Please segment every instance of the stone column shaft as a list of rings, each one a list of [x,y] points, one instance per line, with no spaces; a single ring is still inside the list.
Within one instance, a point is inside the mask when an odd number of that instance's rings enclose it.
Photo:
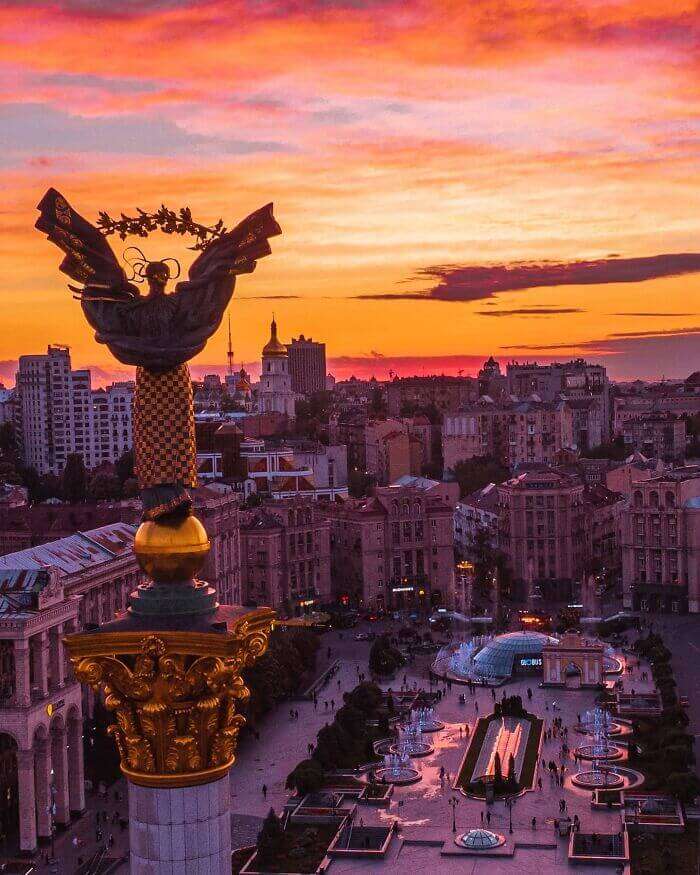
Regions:
[[[56,788],[55,799],[56,806],[55,823],[65,825],[70,822],[69,790],[68,785],[68,760],[67,737],[65,728],[52,736],[52,756],[53,780]]]
[[[74,815],[81,813],[85,810],[84,779],[84,763],[82,729],[82,723],[78,718],[69,723],[68,732],[68,779],[70,812]]]
[[[30,657],[30,647],[28,639],[16,639],[14,642],[14,653],[16,684],[15,698],[19,707],[29,707],[31,703]]]
[[[231,827],[229,774],[211,783],[184,788],[156,789],[129,783],[129,807],[131,862],[131,875],[171,875],[175,873],[186,875],[198,875],[205,872],[209,875],[231,875]]]
[[[62,623],[51,629],[50,640],[51,679],[54,688],[62,688],[65,684],[65,666],[66,668],[63,640],[64,627]]]
[[[34,662],[34,685],[38,688],[40,695],[44,697],[48,695],[48,652],[49,644],[47,632],[39,632],[32,638]]]
[[[19,813],[20,851],[33,852],[37,846],[37,833],[36,810],[34,756],[34,750],[17,750]]]
[[[46,740],[36,753],[34,772],[35,772],[36,813],[38,834],[40,838],[48,839],[51,835],[51,817],[50,813],[51,797],[50,789],[51,781],[51,759],[49,753],[49,744]]]

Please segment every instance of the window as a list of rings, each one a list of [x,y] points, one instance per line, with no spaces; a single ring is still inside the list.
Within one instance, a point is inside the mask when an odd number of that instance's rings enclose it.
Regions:
[[[634,506],[639,508],[643,506],[643,498],[642,493],[639,489],[634,492]]]

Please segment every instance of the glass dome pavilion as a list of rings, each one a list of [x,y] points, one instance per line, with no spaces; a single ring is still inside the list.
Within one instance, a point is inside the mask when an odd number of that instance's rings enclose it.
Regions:
[[[471,850],[491,850],[505,843],[504,837],[491,831],[480,828],[475,828],[460,837],[459,842],[462,846]]]
[[[540,673],[542,664],[542,651],[545,644],[558,644],[558,639],[538,632],[530,631],[516,631],[497,636],[484,646],[474,657],[471,673],[473,677],[495,681],[508,678],[517,673]]]

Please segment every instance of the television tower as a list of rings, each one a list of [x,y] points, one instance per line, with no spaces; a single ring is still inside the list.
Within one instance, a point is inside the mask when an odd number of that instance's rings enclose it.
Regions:
[[[234,354],[232,344],[231,325],[230,312],[228,318],[228,348],[227,352],[228,366],[228,372],[231,377],[234,372]]]

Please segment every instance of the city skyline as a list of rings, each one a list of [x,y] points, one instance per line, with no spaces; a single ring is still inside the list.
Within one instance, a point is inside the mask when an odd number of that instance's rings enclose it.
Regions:
[[[254,285],[242,277],[230,308],[237,361],[258,361],[273,308],[284,339],[304,333],[325,341],[335,376],[475,372],[486,358],[552,361],[579,356],[605,364],[613,379],[683,377],[690,373],[698,342],[697,186],[692,180],[700,149],[696,130],[698,26],[693,4],[653,2],[503,3],[397,2],[223,3],[183,0],[125,5],[116,13],[110,3],[0,4],[4,195],[3,220],[0,379],[11,380],[17,357],[59,342],[70,344],[75,364],[118,379],[106,349],[96,345],[56,268],[58,259],[33,230],[36,204],[49,183],[58,186],[85,216],[187,204],[200,221],[226,220],[272,197],[284,232],[276,245],[276,261],[259,266]],[[226,367],[226,319],[206,352],[193,362],[195,375]],[[149,257],[174,255],[188,262],[187,241],[156,234],[144,242]],[[93,41],[111,46],[110,53],[85,52],[87,27]],[[110,238],[119,257],[129,243]]]

